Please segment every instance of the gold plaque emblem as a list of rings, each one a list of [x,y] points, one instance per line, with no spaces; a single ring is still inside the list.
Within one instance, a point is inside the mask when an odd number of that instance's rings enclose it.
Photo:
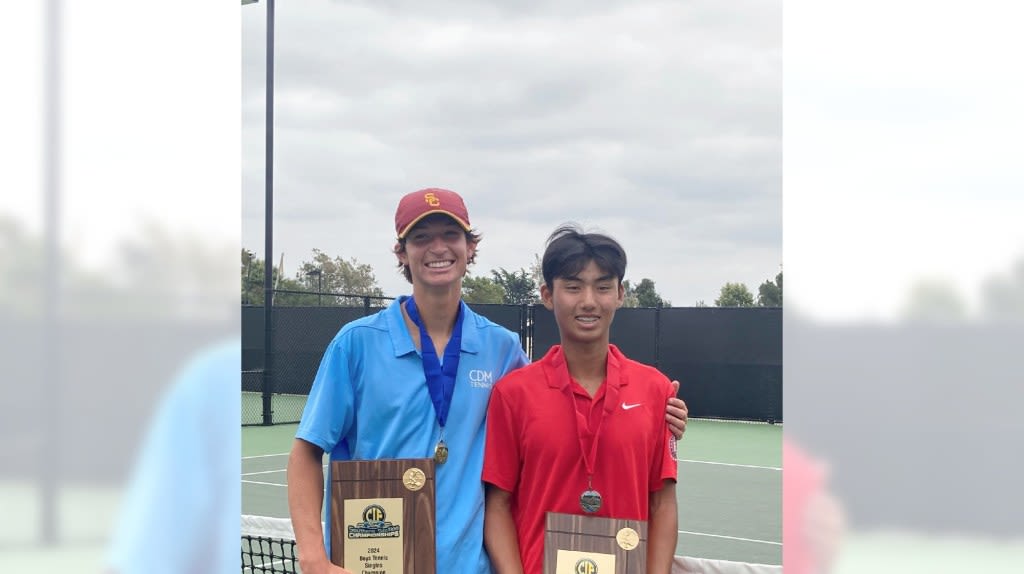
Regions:
[[[637,547],[639,542],[639,537],[637,532],[631,528],[626,527],[619,530],[616,536],[616,539],[620,547],[625,550],[631,550]]]
[[[418,491],[425,485],[425,475],[422,470],[415,468],[409,468],[403,475],[403,482],[407,489],[411,491]]]

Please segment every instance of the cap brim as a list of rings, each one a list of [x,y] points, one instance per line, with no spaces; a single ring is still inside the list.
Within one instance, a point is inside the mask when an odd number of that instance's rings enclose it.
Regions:
[[[407,224],[404,228],[398,235],[398,239],[403,239],[416,224],[429,215],[438,214],[442,214],[448,216],[457,222],[464,230],[469,231],[472,229],[469,223],[458,216],[446,210],[430,210],[420,215]]]

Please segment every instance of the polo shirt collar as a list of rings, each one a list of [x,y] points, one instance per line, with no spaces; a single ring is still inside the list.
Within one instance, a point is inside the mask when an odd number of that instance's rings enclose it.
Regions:
[[[562,346],[556,344],[549,350],[541,360],[549,387],[559,389],[565,389],[571,381]],[[615,345],[609,344],[609,350],[606,361],[607,371],[605,383],[618,387],[628,385],[628,379],[622,371],[624,356]]]
[[[401,307],[410,297],[404,294],[395,300],[384,311],[388,330],[396,357],[416,352],[414,342],[407,328]],[[480,348],[480,334],[473,327],[472,310],[460,299],[460,305],[462,312],[462,339],[460,351],[477,354]]]

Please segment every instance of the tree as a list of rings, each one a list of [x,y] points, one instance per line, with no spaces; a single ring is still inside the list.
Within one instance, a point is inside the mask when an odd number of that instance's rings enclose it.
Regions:
[[[504,304],[532,304],[538,301],[537,285],[529,272],[522,268],[518,271],[510,272],[503,268],[491,271],[494,281],[504,289]]]
[[[967,311],[967,305],[952,283],[937,279],[918,280],[911,290],[903,311],[904,317],[911,321],[933,323],[959,322],[966,319]]]
[[[758,306],[765,307],[783,307],[783,293],[782,289],[783,275],[781,271],[776,277],[774,282],[770,279],[759,285],[757,302]]]
[[[361,264],[354,258],[346,260],[339,256],[333,258],[318,249],[312,249],[313,258],[301,264],[294,278],[281,277],[282,269],[274,268],[272,272],[275,289],[283,292],[275,294],[275,304],[292,305],[362,305],[362,297],[345,297],[333,294],[383,296],[383,291],[378,287],[371,265]],[[242,304],[263,305],[264,299],[263,283],[265,262],[254,255],[252,251],[243,248],[241,252],[242,264]],[[371,304],[380,305],[379,300],[371,300]],[[320,295],[326,292],[333,295]]]
[[[638,303],[638,307],[666,307],[671,305],[670,301],[662,299],[655,289],[655,282],[648,278],[643,278],[634,290]]]
[[[383,296],[383,292],[378,286],[371,265],[359,263],[354,257],[346,261],[340,256],[332,258],[321,250],[313,248],[313,260],[302,262],[295,277],[304,284],[307,290],[314,291],[319,290],[324,293],[355,295]],[[361,304],[361,298],[354,301],[349,298],[332,296],[322,298],[325,302],[329,300],[335,304],[346,305]],[[311,279],[318,274],[319,279]]]
[[[264,282],[265,264],[264,260],[260,259],[250,250],[242,247],[241,252],[241,303],[249,305],[262,306],[264,302]],[[272,270],[272,285],[276,285],[275,289],[290,290],[303,290],[303,285],[293,280],[281,277],[281,270],[275,266]],[[282,296],[287,301],[286,294],[275,295],[275,301],[282,302]],[[315,296],[311,299],[315,302]],[[293,300],[288,302],[294,304]]]
[[[984,281],[982,290],[983,304],[983,313],[986,319],[1000,322],[1009,321],[1024,322],[1024,256],[1013,264],[1008,273],[991,276]]]
[[[531,266],[530,273],[533,280],[537,288],[544,284],[542,261],[539,255],[535,253],[534,256],[534,261]]]
[[[727,283],[721,288],[719,297],[715,301],[715,305],[719,307],[750,307],[754,306],[754,297],[745,284],[741,283]]]
[[[623,307],[630,308],[640,307],[638,298],[632,285],[629,280],[623,280],[624,298]]]
[[[471,275],[466,275],[463,280],[462,287],[463,300],[467,303],[472,304],[502,304],[505,298],[505,292],[502,286],[489,277],[475,277]]]

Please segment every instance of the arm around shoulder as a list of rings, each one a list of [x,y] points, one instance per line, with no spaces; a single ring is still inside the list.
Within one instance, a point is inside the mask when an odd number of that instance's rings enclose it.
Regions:
[[[676,481],[664,479],[662,489],[650,493],[648,531],[647,564],[649,574],[670,574],[674,558],[678,532],[678,522],[676,492],[675,493]]]
[[[669,429],[677,440],[682,438],[685,432],[688,419],[688,409],[685,403],[678,395],[679,382],[674,380],[670,383],[672,388],[666,404],[666,419]]]

